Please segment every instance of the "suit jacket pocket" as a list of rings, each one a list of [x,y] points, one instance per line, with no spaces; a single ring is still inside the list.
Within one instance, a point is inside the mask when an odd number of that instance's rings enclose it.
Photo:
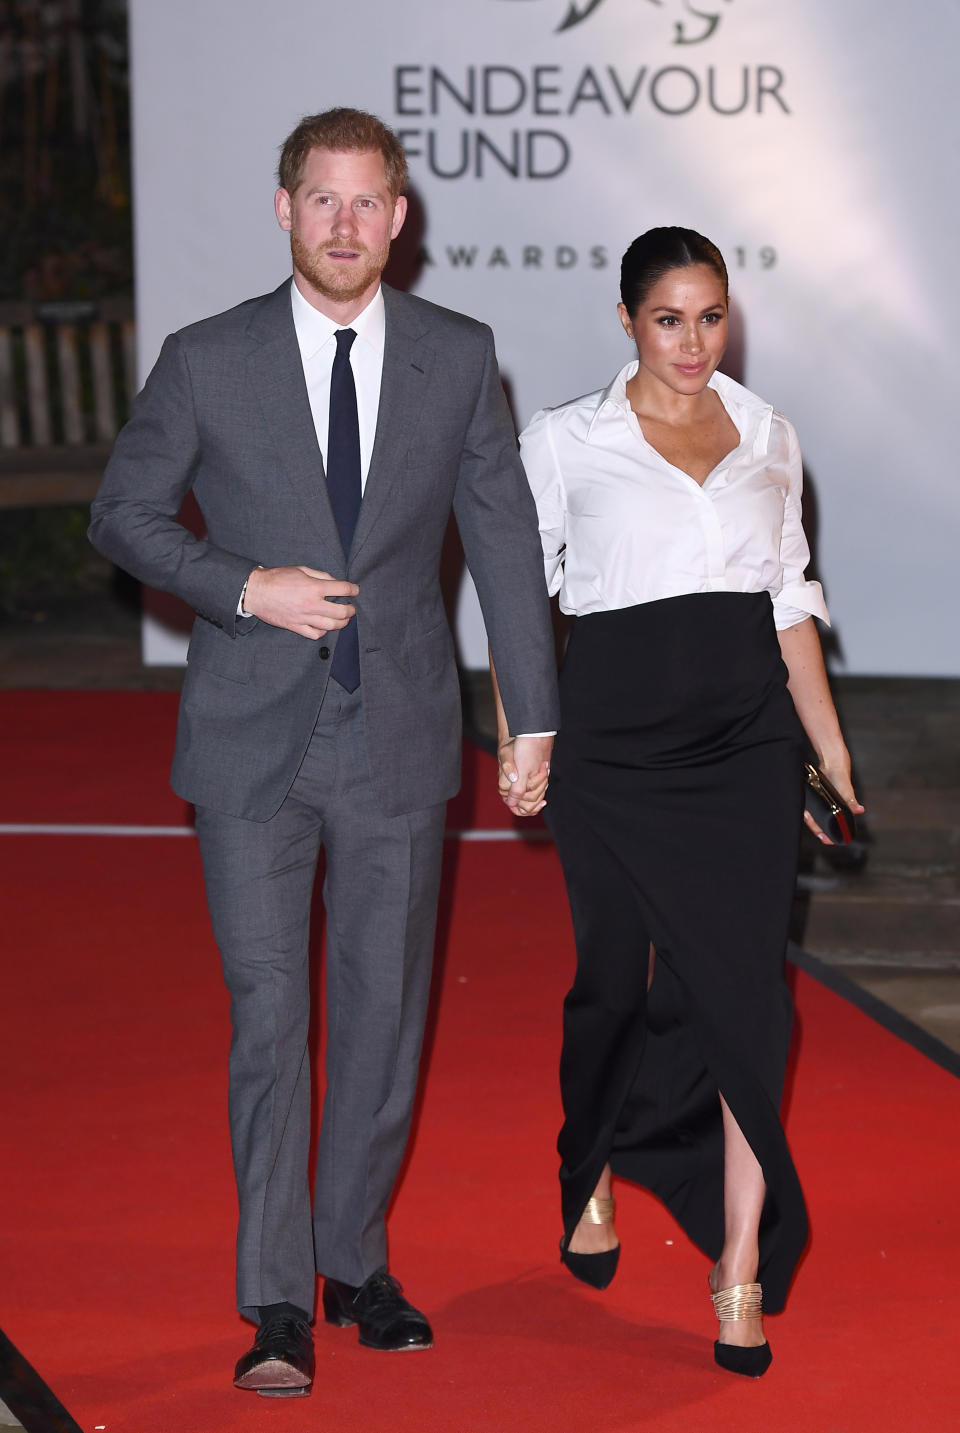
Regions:
[[[250,681],[254,650],[254,645],[249,634],[231,637],[201,618],[195,625],[192,632],[187,655],[188,666],[205,670],[237,683],[246,684]]]
[[[453,639],[445,619],[440,623],[412,641],[408,649],[407,669],[414,678],[424,676],[451,663],[454,659],[455,653]]]

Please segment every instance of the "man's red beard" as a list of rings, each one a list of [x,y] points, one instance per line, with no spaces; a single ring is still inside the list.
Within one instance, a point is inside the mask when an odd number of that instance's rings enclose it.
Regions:
[[[305,245],[295,230],[291,230],[290,239],[293,262],[296,268],[318,292],[328,299],[341,302],[349,302],[361,296],[374,282],[378,281],[386,264],[390,249],[389,239],[380,249],[370,251],[355,243],[340,243],[329,241],[312,249]],[[323,256],[330,250],[349,250],[358,254],[360,258],[340,267],[332,263],[323,264]]]

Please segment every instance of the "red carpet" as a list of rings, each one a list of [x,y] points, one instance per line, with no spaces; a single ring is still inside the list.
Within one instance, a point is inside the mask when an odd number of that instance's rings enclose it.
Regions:
[[[797,976],[801,1040],[788,1128],[811,1208],[814,1236],[786,1314],[768,1323],[775,1363],[758,1384],[715,1372],[705,1262],[646,1194],[619,1186],[620,1274],[606,1294],[589,1293],[558,1266],[555,1174],[559,1006],[573,961],[561,880],[549,845],[450,843],[438,1014],[412,1159],[391,1219],[391,1263],[437,1329],[436,1350],[399,1359],[359,1349],[353,1332],[318,1327],[318,1375],[312,1399],[285,1404],[233,1391],[228,1375],[249,1334],[231,1311],[234,1203],[225,1122],[226,1002],[204,911],[197,849],[192,839],[0,836],[6,941],[2,1059],[5,1148],[0,1196],[0,1324],[88,1433],[219,1433],[224,1430],[450,1433],[627,1433],[636,1430],[880,1433],[960,1427],[960,1371],[957,1366],[960,1159],[954,1134],[960,1112],[960,1083],[806,976]],[[10,773],[0,821],[181,823],[183,806],[163,793],[173,706],[167,697],[48,693],[0,697]],[[496,807],[485,794],[473,803],[487,825]],[[479,757],[483,787],[491,784],[492,764]]]
[[[173,749],[179,694],[142,692],[0,691],[0,738],[4,759],[4,778],[0,786],[0,823],[181,825],[190,823],[190,808],[171,791],[167,781]],[[465,761],[463,789],[449,808],[449,827],[510,827],[513,823],[486,774],[480,782],[473,759]],[[527,822],[523,829],[542,828],[542,821]]]

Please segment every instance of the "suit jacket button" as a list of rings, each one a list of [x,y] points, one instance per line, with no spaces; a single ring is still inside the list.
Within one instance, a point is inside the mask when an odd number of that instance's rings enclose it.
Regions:
[[[330,648],[325,645],[319,648],[319,655],[321,659],[326,660],[330,658]]]

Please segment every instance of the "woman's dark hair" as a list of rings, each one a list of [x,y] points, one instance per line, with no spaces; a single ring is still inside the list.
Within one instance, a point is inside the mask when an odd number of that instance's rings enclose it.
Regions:
[[[632,319],[653,287],[670,271],[702,264],[712,268],[724,285],[724,292],[728,293],[728,276],[726,266],[720,251],[710,240],[693,230],[674,226],[652,228],[633,241],[622,258],[620,290],[622,301]]]

